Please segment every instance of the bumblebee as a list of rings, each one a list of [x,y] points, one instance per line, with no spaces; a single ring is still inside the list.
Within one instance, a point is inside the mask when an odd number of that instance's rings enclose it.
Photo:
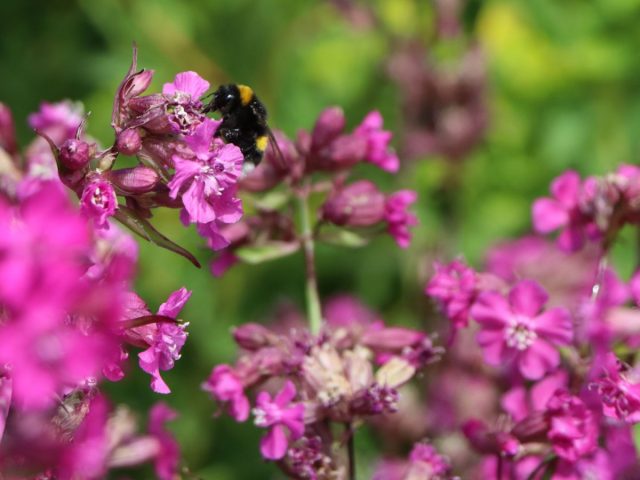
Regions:
[[[220,112],[222,116],[222,122],[217,130],[216,135],[222,138],[225,142],[233,144],[240,148],[246,160],[255,166],[259,164],[271,139],[276,149],[277,145],[267,124],[267,112],[265,107],[249,86],[237,84],[221,85],[213,94],[213,98],[203,109],[204,113],[216,111]]]

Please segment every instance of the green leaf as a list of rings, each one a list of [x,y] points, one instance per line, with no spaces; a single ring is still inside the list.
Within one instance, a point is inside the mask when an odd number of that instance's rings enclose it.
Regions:
[[[324,230],[318,237],[318,240],[322,242],[338,246],[353,248],[363,247],[370,242],[371,238],[363,234],[343,229]]]
[[[290,192],[279,190],[281,191],[272,191],[267,193],[261,198],[255,201],[255,206],[260,209],[267,210],[278,210],[284,206],[288,203],[291,197]]]
[[[300,245],[298,242],[272,241],[264,244],[253,246],[248,246],[239,248],[234,252],[237,257],[247,264],[257,264],[291,255],[299,249]]]

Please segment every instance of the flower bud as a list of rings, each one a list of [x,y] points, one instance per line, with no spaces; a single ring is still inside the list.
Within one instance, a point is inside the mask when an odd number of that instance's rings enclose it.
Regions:
[[[385,197],[372,182],[362,180],[356,182],[333,193],[322,207],[322,215],[323,219],[340,226],[362,227],[374,225],[383,219],[385,210]]]
[[[131,98],[139,95],[143,93],[149,86],[152,80],[154,72],[153,70],[142,70],[130,76],[125,85],[124,92],[125,98]]]
[[[249,323],[239,326],[233,330],[233,335],[234,339],[239,346],[247,350],[253,351],[269,345],[274,337],[273,333],[263,326],[255,323]]]
[[[158,183],[159,179],[159,175],[153,168],[140,165],[135,167],[112,171],[105,174],[107,177],[116,188],[130,194],[139,194],[148,192],[154,189]]]
[[[324,110],[320,115],[313,129],[311,144],[313,150],[316,150],[325,146],[337,138],[341,133],[345,126],[345,119],[343,111],[340,107],[331,107]]]
[[[86,166],[90,159],[92,152],[91,153],[92,148],[87,142],[73,138],[72,138],[65,141],[60,148],[59,153],[59,159],[64,166],[70,170],[78,170]]]
[[[126,129],[118,134],[117,141],[116,145],[119,152],[125,155],[135,155],[140,149],[142,145],[142,140],[140,135],[136,129]]]
[[[421,332],[401,327],[388,327],[382,329],[370,330],[365,333],[361,340],[364,345],[374,349],[395,350],[399,350],[413,345],[421,341],[426,335]]]

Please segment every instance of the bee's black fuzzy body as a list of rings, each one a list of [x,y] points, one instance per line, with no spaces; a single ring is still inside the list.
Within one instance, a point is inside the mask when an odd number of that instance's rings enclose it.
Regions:
[[[221,86],[215,92],[212,100],[204,107],[204,112],[219,111],[222,116],[222,122],[217,131],[216,135],[220,137],[226,142],[231,143],[239,147],[244,156],[245,160],[255,165],[259,164],[267,147],[270,131],[267,125],[267,110],[256,96],[251,88],[245,85],[230,84]]]

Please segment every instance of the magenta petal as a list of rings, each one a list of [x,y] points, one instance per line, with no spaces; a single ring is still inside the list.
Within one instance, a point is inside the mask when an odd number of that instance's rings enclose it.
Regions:
[[[250,406],[248,398],[242,393],[233,397],[231,401],[230,408],[230,412],[232,417],[238,422],[243,422],[247,420],[249,416],[250,410]]]
[[[560,234],[557,239],[557,243],[560,249],[566,252],[574,252],[580,249],[584,245],[585,239],[584,233],[581,227],[575,226],[565,228]]]
[[[577,204],[580,192],[580,185],[581,181],[578,173],[570,170],[557,177],[552,183],[550,189],[553,196],[566,207],[571,208]]]
[[[507,301],[503,296],[496,292],[483,292],[478,297],[476,301],[473,305],[470,312],[471,317],[477,321],[484,328],[502,328],[509,320],[512,315],[511,310]]]
[[[509,294],[509,300],[514,312],[525,316],[532,317],[537,314],[548,300],[548,296],[544,289],[536,282],[531,280],[522,280],[512,288]]]
[[[520,385],[519,387],[515,387],[510,390],[502,397],[501,404],[502,408],[508,413],[509,413],[516,423],[526,417],[530,413],[529,410],[526,399],[526,389]]]
[[[262,439],[260,443],[260,450],[263,457],[270,460],[279,460],[285,456],[287,449],[288,443],[285,431],[283,425],[275,425],[270,430]]]
[[[199,181],[194,181],[184,194],[183,193],[182,200],[185,208],[189,214],[191,221],[195,223],[209,223],[216,219],[215,211],[211,204],[207,200],[204,195],[204,183]]]
[[[535,331],[549,341],[556,344],[564,345],[570,343],[573,337],[573,325],[569,311],[561,307],[556,307],[545,312],[535,318]]]
[[[524,377],[530,380],[536,380],[542,378],[546,373],[559,365],[560,361],[559,352],[554,347],[544,340],[537,339],[531,346],[520,355],[519,360],[519,370]]]
[[[166,302],[159,307],[158,314],[176,318],[179,313],[182,309],[190,297],[192,292],[187,290],[184,286],[178,290],[174,291],[169,297]]]
[[[567,224],[569,220],[569,215],[565,208],[557,201],[549,198],[540,198],[535,201],[532,208],[532,213],[533,225],[536,232],[545,234],[553,231]]]
[[[533,410],[540,411],[544,410],[545,407],[549,400],[558,389],[566,388],[568,380],[568,376],[566,371],[561,369],[556,372],[547,376],[542,380],[536,383],[531,389],[531,401]]]
[[[296,394],[296,389],[294,384],[289,380],[287,380],[281,391],[275,396],[274,401],[279,407],[284,407],[290,403],[294,398]]]
[[[180,72],[176,75],[173,83],[164,83],[162,93],[166,95],[172,95],[178,92],[186,93],[190,95],[194,101],[198,100],[209,88],[210,84],[195,72],[192,71]]]
[[[478,333],[476,338],[483,351],[483,356],[487,364],[496,366],[500,365],[505,359],[507,353],[505,348],[504,335],[503,330],[482,330]]]

